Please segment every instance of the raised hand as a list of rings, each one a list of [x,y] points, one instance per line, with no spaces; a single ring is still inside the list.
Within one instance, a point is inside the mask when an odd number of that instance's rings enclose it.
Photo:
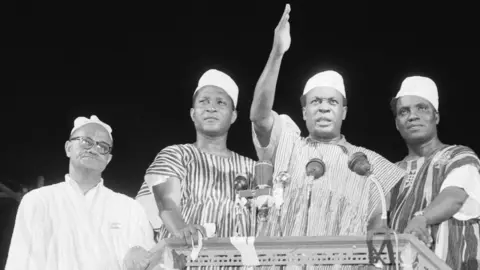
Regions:
[[[289,48],[291,43],[290,28],[289,20],[290,6],[289,4],[286,4],[284,12],[276,28],[275,29],[273,49],[273,53],[277,55],[283,55]]]

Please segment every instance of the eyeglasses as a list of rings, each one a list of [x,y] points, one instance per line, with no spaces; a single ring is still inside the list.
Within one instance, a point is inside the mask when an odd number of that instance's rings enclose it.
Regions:
[[[80,146],[84,149],[88,149],[87,150],[93,147],[94,146],[96,146],[96,149],[99,154],[105,155],[111,152],[112,148],[112,146],[105,142],[98,142],[88,137],[83,137],[79,136],[81,137],[76,137],[70,138],[70,141],[77,140],[81,141],[80,142]]]

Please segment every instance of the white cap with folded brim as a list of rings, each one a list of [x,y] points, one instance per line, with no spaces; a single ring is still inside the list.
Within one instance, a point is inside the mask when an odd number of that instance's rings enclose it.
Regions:
[[[343,97],[346,98],[345,88],[343,78],[340,74],[331,70],[321,72],[315,75],[308,80],[304,89],[303,95],[307,94],[309,91],[317,87],[329,87],[335,89],[342,94]]]
[[[398,98],[409,95],[421,97],[429,101],[438,112],[439,105],[439,99],[437,87],[434,81],[429,78],[420,76],[412,76],[406,78],[402,83],[399,91],[395,97]]]
[[[74,126],[71,132],[71,135],[77,130],[81,127],[88,124],[93,123],[98,124],[104,127],[107,131],[111,139],[113,140],[111,127],[107,124],[101,121],[97,116],[93,115],[89,119],[85,117],[77,117],[74,121]]]
[[[237,106],[238,96],[239,91],[238,87],[231,77],[224,73],[220,71],[214,69],[210,69],[202,75],[198,83],[198,85],[194,93],[195,93],[202,88],[206,86],[214,86],[218,87],[222,89],[231,97],[235,107]]]

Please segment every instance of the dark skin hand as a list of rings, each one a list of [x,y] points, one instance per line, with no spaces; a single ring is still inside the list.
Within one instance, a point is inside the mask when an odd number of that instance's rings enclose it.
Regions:
[[[409,233],[413,234],[430,247],[433,240],[428,230],[428,226],[439,224],[453,217],[461,208],[468,197],[467,193],[462,188],[456,187],[448,187],[443,190],[440,193],[428,206],[424,211],[424,215],[412,218],[403,233]]]

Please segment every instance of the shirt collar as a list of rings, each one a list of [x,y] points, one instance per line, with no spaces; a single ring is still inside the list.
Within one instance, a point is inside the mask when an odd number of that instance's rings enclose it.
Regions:
[[[318,141],[314,139],[309,136],[308,138],[307,136],[307,142],[312,143],[318,143],[331,144],[343,146],[347,147],[348,142],[347,141],[344,135],[341,135],[341,138],[337,141],[329,143],[326,143]]]
[[[67,184],[69,184],[72,188],[78,192],[83,195],[84,194],[83,192],[76,181],[72,179],[71,178],[67,173],[65,176],[65,180]],[[103,188],[103,179],[101,179],[99,183],[91,189],[85,193],[85,195],[91,192],[94,193],[96,193],[102,186]]]
[[[310,136],[306,138],[306,142],[311,145],[323,144],[336,145],[340,147],[345,154],[348,154],[351,146],[347,141],[344,135],[341,135],[341,138],[337,141],[329,143],[321,142],[314,139],[310,137]]]

